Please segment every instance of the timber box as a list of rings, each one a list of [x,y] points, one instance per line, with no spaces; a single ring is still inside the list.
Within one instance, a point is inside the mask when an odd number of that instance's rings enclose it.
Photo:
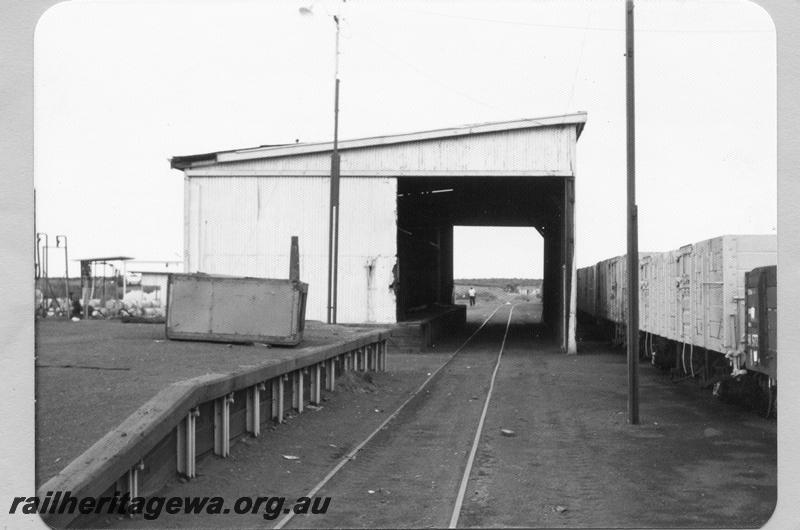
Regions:
[[[308,284],[290,280],[197,274],[173,274],[169,275],[167,299],[166,335],[168,339],[222,342],[258,342],[270,344],[295,346],[302,341]]]

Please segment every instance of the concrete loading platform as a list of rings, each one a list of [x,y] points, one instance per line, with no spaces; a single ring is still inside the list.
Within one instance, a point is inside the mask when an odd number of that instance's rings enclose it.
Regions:
[[[336,377],[347,371],[385,371],[389,329],[331,326],[308,321],[303,343],[296,348],[167,341],[162,326],[95,321],[69,322],[40,322],[37,332],[37,454],[36,479],[41,491],[70,491],[73,496],[103,496],[117,491],[140,495],[151,495],[178,473],[189,478],[195,475],[197,458],[210,452],[222,457],[228,456],[231,443],[246,432],[257,437],[263,424],[274,421],[281,422],[288,411],[302,412],[308,404],[319,405],[322,390],[334,391]],[[47,519],[48,523],[57,527],[73,522],[74,515]]]
[[[393,352],[406,353],[413,353],[435,349],[437,344],[447,336],[463,328],[466,322],[466,305],[434,305],[422,311],[409,314],[408,319],[394,325],[391,337],[388,340]]]

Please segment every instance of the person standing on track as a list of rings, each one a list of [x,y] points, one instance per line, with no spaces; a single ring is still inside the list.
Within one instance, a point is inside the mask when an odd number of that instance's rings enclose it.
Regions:
[[[474,288],[475,287],[470,287],[468,291],[469,301],[470,306],[474,306],[475,304],[476,296],[476,292]]]

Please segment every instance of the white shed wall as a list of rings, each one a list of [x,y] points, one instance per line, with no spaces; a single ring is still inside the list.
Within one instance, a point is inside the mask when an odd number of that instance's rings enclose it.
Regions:
[[[155,299],[161,300],[163,304],[166,300],[166,298],[168,279],[168,273],[142,273],[141,286],[144,287],[148,286],[153,287],[158,287],[158,290],[155,295]]]
[[[185,271],[276,278],[288,278],[291,235],[299,236],[301,280],[309,284],[306,318],[325,321],[327,312],[327,284],[329,179],[317,177],[203,177],[187,179],[185,193]],[[392,269],[396,258],[396,178],[343,178],[340,187],[340,223],[337,321],[343,323],[375,322],[390,323],[396,320],[395,296],[389,286],[392,282]]]

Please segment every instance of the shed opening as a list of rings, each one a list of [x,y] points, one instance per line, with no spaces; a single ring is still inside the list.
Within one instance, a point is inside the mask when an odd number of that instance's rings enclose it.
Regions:
[[[474,286],[478,303],[502,304],[506,302],[541,304],[541,290],[543,274],[543,239],[537,230],[531,227],[497,226],[454,226],[453,261],[454,282],[453,297],[455,303],[469,304],[468,289]]]
[[[397,260],[395,289],[398,321],[413,320],[418,313],[437,305],[447,305],[455,303],[454,238],[455,230],[483,227],[527,229],[538,234],[539,259],[530,268],[541,265],[541,286],[542,320],[555,335],[564,338],[567,323],[572,264],[572,243],[571,208],[574,195],[572,178],[546,177],[492,177],[400,177],[397,186]]]

